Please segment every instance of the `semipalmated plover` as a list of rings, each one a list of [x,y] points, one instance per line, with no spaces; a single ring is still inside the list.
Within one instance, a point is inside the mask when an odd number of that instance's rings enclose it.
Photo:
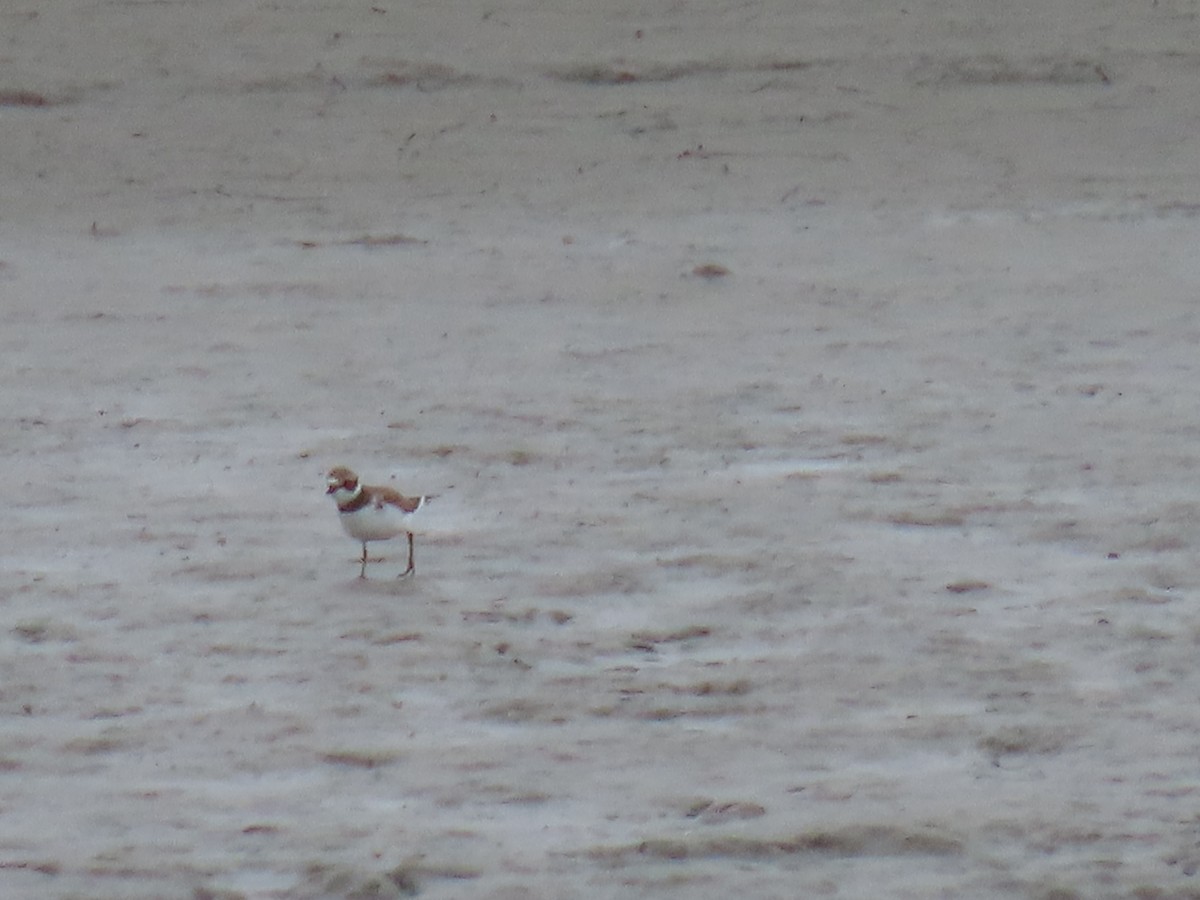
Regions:
[[[408,542],[408,564],[401,576],[415,572],[412,521],[414,515],[433,499],[433,495],[407,497],[390,487],[363,485],[354,471],[340,466],[329,471],[327,492],[336,502],[341,523],[348,535],[362,543],[360,578],[366,578],[367,542],[387,540],[406,533]]]

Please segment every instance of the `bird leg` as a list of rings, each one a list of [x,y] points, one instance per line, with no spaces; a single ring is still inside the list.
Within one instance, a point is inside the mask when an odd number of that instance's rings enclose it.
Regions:
[[[365,541],[361,543],[363,549],[361,561],[360,579],[366,579],[367,549],[367,544]]]
[[[402,572],[400,578],[411,573],[415,573],[414,556],[414,540],[413,535],[411,532],[407,534],[408,542],[408,564],[406,570]]]

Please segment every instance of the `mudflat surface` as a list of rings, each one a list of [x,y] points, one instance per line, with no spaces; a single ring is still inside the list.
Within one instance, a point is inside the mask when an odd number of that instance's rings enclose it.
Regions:
[[[1197,548],[1200,155],[1195,138],[1200,72],[1195,4],[1063,1],[1019,14],[991,3],[760,2],[596,3],[70,3],[9,5],[0,14],[0,447],[6,466],[0,534],[0,894],[7,898],[646,897],[1192,897],[1200,894]],[[438,493],[417,542],[417,576],[400,580],[404,546],[380,544],[365,583],[323,485],[337,463],[411,493]]]

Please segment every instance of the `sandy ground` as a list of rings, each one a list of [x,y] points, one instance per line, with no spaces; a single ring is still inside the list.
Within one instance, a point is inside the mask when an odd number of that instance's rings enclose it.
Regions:
[[[0,14],[0,307],[4,479],[0,603],[0,892],[5,898],[744,897],[1200,897],[1197,436],[1200,31],[1195,3],[1060,0],[1022,11],[990,2],[667,2],[275,3],[73,1],[7,4]],[[335,463],[412,492],[435,492],[412,579],[397,580],[404,548],[385,544],[365,583],[323,488]]]

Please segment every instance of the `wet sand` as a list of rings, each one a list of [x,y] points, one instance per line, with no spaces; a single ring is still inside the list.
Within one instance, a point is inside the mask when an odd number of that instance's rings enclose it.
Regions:
[[[1067,1],[1021,17],[984,3],[913,3],[885,12],[863,3],[606,5],[123,3],[76,2],[0,12],[0,266],[5,478],[0,583],[0,893],[9,898],[654,897],[1190,897],[1200,892],[1197,778],[1197,285],[1194,8]],[[406,580],[403,542],[376,545],[368,582],[324,492],[324,472],[339,463],[408,492],[437,493]]]

